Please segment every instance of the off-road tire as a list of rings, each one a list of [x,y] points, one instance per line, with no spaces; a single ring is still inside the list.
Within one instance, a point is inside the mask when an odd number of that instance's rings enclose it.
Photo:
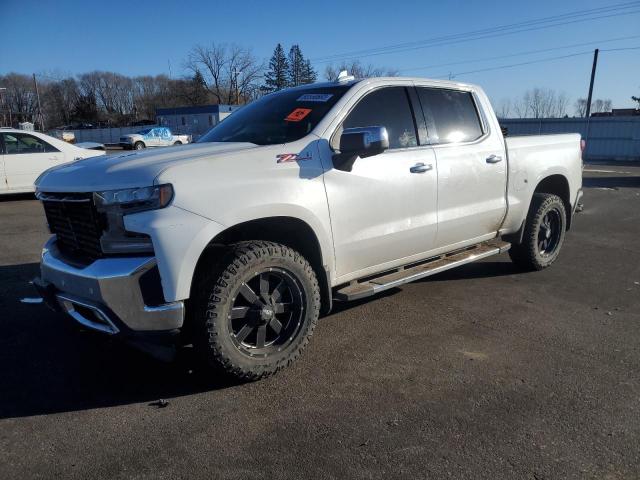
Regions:
[[[197,282],[192,315],[193,343],[197,353],[214,372],[239,381],[255,381],[269,376],[290,365],[301,353],[310,340],[318,319],[320,308],[320,290],[315,272],[307,260],[298,252],[284,245],[265,241],[248,241],[235,244],[217,252],[204,273],[200,274]],[[257,272],[267,271],[271,268],[288,272],[300,286],[302,294],[300,304],[305,307],[298,313],[301,317],[297,331],[280,350],[265,357],[252,357],[239,346],[231,324],[231,310],[243,284],[254,278]]]
[[[510,258],[519,268],[529,271],[542,270],[550,266],[557,258],[563,244],[566,230],[566,210],[563,202],[557,195],[542,193],[537,193],[533,195],[525,224],[525,228],[522,243],[518,245],[513,245],[509,251]],[[552,251],[547,253],[542,253],[539,244],[543,220],[548,213],[557,217],[559,225],[558,235]]]
[[[146,148],[146,146],[143,142],[139,141],[134,143],[133,149],[137,150],[141,150]]]

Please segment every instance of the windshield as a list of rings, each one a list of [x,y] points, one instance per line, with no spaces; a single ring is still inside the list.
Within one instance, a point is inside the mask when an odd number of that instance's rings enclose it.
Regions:
[[[148,129],[144,129],[139,131],[138,134],[145,135],[149,133],[150,133],[151,129],[149,127]]]
[[[255,101],[235,112],[204,135],[198,142],[248,142],[260,145],[269,145],[287,143],[300,139],[311,132],[315,127],[351,86],[348,85],[330,87],[288,90],[267,96]]]

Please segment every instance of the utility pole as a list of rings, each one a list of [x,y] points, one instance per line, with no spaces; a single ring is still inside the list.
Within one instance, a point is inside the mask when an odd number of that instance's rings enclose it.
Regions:
[[[586,110],[586,118],[590,117],[592,97],[594,83],[597,64],[598,59],[599,49],[595,49],[591,74],[590,83],[587,101]]]
[[[33,77],[33,78],[37,100],[39,114],[41,126],[41,130],[44,131],[45,129],[44,122],[44,118],[42,112],[40,99],[38,87],[35,74],[34,72]]]
[[[236,67],[234,67],[232,71],[232,87],[235,91],[235,105],[239,104],[239,100],[238,81],[238,72]]]

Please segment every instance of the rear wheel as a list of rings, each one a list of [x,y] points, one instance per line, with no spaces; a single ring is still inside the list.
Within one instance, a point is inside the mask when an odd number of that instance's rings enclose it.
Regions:
[[[182,145],[182,142],[181,141],[177,141],[172,145]]]
[[[509,252],[511,258],[514,263],[525,270],[541,270],[548,267],[557,259],[564,240],[566,225],[566,212],[563,201],[556,195],[543,193],[535,193],[533,197],[526,220],[523,240],[520,245],[513,245]]]
[[[243,381],[257,380],[275,373],[295,360],[309,341],[318,319],[320,304],[320,291],[314,271],[305,258],[291,248],[271,242],[254,241],[240,243],[232,246],[222,254],[217,264],[200,279],[193,312],[194,346],[210,367],[219,372]]]
[[[134,149],[137,150],[141,150],[145,148],[146,148],[146,146],[143,142],[139,141],[134,144]]]

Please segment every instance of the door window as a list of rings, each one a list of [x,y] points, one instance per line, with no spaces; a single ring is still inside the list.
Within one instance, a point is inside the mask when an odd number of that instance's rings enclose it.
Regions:
[[[470,92],[433,88],[424,88],[418,87],[418,94],[424,114],[426,120],[430,143],[435,144],[442,144],[474,141],[483,135],[483,131],[473,97]]]
[[[405,87],[387,87],[369,93],[361,100],[349,114],[334,138],[334,142],[339,144],[339,137],[343,128],[379,126],[384,126],[388,131],[390,149],[408,148],[417,146],[417,138],[415,125]]]
[[[32,135],[21,133],[6,132],[8,133],[2,133],[6,154],[20,154],[43,153],[59,152],[59,150],[43,140]]]

